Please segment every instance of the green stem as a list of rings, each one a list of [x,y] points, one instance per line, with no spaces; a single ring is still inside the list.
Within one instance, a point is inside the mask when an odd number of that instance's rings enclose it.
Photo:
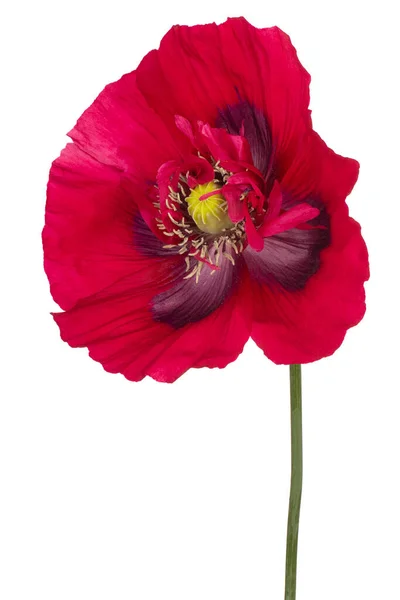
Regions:
[[[286,562],[285,591],[285,600],[295,600],[296,596],[297,549],[302,486],[302,407],[301,376],[301,365],[290,365],[290,390],[291,412],[291,481],[289,505],[287,531]]]

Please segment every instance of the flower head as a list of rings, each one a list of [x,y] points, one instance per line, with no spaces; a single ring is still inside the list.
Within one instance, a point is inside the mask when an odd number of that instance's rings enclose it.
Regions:
[[[73,346],[88,346],[91,356],[111,372],[120,372],[133,381],[148,375],[160,381],[173,381],[191,367],[223,367],[237,357],[250,335],[273,362],[286,364],[310,362],[333,353],[340,345],[348,328],[360,322],[365,310],[363,283],[368,277],[368,257],[358,224],[349,217],[345,200],[357,180],[358,162],[334,154],[312,129],[309,109],[309,78],[287,36],[276,27],[258,30],[242,19],[231,19],[219,26],[172,27],[158,48],[147,55],[136,70],[105,88],[69,134],[72,140],[53,164],[49,178],[45,228],[43,234],[45,266],[54,299],[65,311],[54,315],[63,339]]]

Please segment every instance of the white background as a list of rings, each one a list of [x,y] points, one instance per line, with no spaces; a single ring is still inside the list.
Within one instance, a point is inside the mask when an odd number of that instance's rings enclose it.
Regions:
[[[362,324],[350,332],[335,356],[304,368],[304,488],[299,549],[298,600],[341,600],[399,598],[399,399],[399,158],[398,27],[394,1],[296,1],[142,1],[35,1],[11,2],[1,18],[1,235],[1,317],[0,514],[0,595],[3,600],[255,600],[283,598],[285,537],[289,478],[289,426],[288,369],[271,364],[252,343],[238,361],[222,371],[191,371],[170,387],[147,380],[137,385],[107,373],[82,350],[73,350],[63,343],[49,314],[54,307],[42,269],[41,233],[48,168],[66,142],[65,134],[106,83],[135,68],[142,56],[153,48],[171,25],[201,23],[243,14],[256,26],[278,25],[290,34],[304,65],[312,73],[312,107],[315,128],[336,151],[360,160],[362,174],[349,202],[353,216],[360,221],[370,250],[372,278],[367,286],[368,312]]]

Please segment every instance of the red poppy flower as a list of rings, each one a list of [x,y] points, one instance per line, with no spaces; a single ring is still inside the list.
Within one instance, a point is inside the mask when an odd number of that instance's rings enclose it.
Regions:
[[[348,328],[357,324],[365,312],[363,283],[368,277],[368,257],[358,224],[349,216],[345,200],[358,178],[358,162],[333,153],[312,129],[308,107],[310,77],[301,65],[287,35],[277,28],[256,29],[240,17],[215,26],[173,27],[162,40],[160,48],[149,53],[135,71],[108,85],[81,117],[69,135],[74,142],[68,144],[51,168],[43,239],[46,270],[54,299],[64,311],[54,315],[63,339],[74,347],[88,346],[91,357],[101,363],[107,371],[123,373],[130,380],[141,380],[146,374],[160,381],[173,381],[191,367],[223,367],[238,357],[250,335],[272,361],[285,364],[311,362],[333,353],[340,345]]]

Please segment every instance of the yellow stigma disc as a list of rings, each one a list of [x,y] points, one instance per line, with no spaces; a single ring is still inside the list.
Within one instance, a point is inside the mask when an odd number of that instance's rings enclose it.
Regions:
[[[225,229],[230,229],[234,225],[229,218],[227,211],[227,203],[221,194],[216,194],[201,200],[200,198],[204,195],[220,189],[220,187],[212,181],[198,186],[191,190],[190,194],[186,199],[188,207],[188,212],[200,230],[212,234],[216,234],[220,233]]]

